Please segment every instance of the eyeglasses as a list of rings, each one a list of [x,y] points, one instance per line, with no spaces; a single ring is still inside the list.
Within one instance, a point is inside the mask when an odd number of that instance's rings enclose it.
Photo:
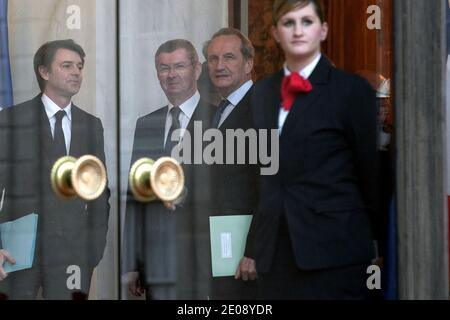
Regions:
[[[187,69],[193,65],[194,64],[188,64],[188,65],[181,63],[171,66],[167,65],[162,65],[158,67],[158,73],[164,75],[166,75],[170,73],[172,69],[176,74],[181,74],[185,72],[186,72]]]

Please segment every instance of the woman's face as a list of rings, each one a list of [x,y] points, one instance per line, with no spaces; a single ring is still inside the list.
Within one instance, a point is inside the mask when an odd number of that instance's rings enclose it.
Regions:
[[[328,31],[328,27],[327,23],[322,23],[316,12],[313,4],[312,3],[302,8],[297,8],[287,13],[280,18],[275,26],[272,27],[272,33],[277,42],[279,42],[286,56],[286,60],[294,60],[313,59],[320,51],[321,42],[326,39]]]

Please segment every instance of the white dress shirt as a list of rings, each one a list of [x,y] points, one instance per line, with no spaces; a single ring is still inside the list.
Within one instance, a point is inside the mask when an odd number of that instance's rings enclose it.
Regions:
[[[308,79],[316,67],[321,58],[321,54],[319,54],[313,61],[299,72],[299,73],[304,79]],[[279,114],[278,123],[279,133],[281,134],[284,124],[288,115],[289,115],[289,111],[287,111],[281,106]],[[289,76],[291,73],[288,69],[286,63],[284,66],[284,72],[285,76]]]
[[[66,112],[66,116],[62,117],[62,127],[65,139],[65,143],[67,152],[68,154],[70,151],[71,135],[71,125],[72,117],[71,113],[72,101],[66,107],[62,109],[57,105],[47,96],[43,94],[41,99],[44,105],[47,116],[50,124],[52,137],[54,138],[54,134],[56,121],[56,116],[55,118],[56,113],[62,110]]]
[[[181,140],[193,114],[200,100],[200,95],[197,90],[196,93],[190,98],[181,104],[179,107],[181,111],[179,117],[180,124],[181,130],[180,140]],[[170,111],[174,108],[174,105],[169,102],[169,106],[168,111],[166,118],[165,131],[165,135],[164,144],[166,144],[168,134],[170,129],[172,125],[172,116]]]
[[[244,97],[251,88],[253,84],[253,80],[249,80],[236,90],[230,94],[227,98],[229,102],[228,106],[224,109],[224,111],[221,116],[218,127],[220,127],[237,105]]]

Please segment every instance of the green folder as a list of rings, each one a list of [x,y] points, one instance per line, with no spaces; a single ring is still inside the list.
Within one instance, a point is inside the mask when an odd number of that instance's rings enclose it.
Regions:
[[[10,253],[15,259],[16,263],[13,265],[8,262],[5,262],[4,267],[5,272],[9,273],[12,272],[31,268],[33,263],[36,242],[36,238],[38,215],[36,214],[30,214],[28,215],[16,220],[0,224],[0,231],[1,241],[4,249]]]
[[[249,230],[252,219],[252,215],[233,215],[231,216],[218,216],[210,217],[210,229],[212,269],[212,273],[213,277],[217,277],[234,276],[239,263],[244,254],[247,235]]]

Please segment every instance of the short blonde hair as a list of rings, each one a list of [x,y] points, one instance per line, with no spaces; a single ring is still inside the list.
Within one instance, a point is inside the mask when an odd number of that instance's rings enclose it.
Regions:
[[[274,0],[273,7],[273,25],[276,25],[279,19],[284,15],[290,11],[297,8],[302,8],[307,6],[312,3],[316,12],[322,24],[325,22],[324,8],[321,0]]]

